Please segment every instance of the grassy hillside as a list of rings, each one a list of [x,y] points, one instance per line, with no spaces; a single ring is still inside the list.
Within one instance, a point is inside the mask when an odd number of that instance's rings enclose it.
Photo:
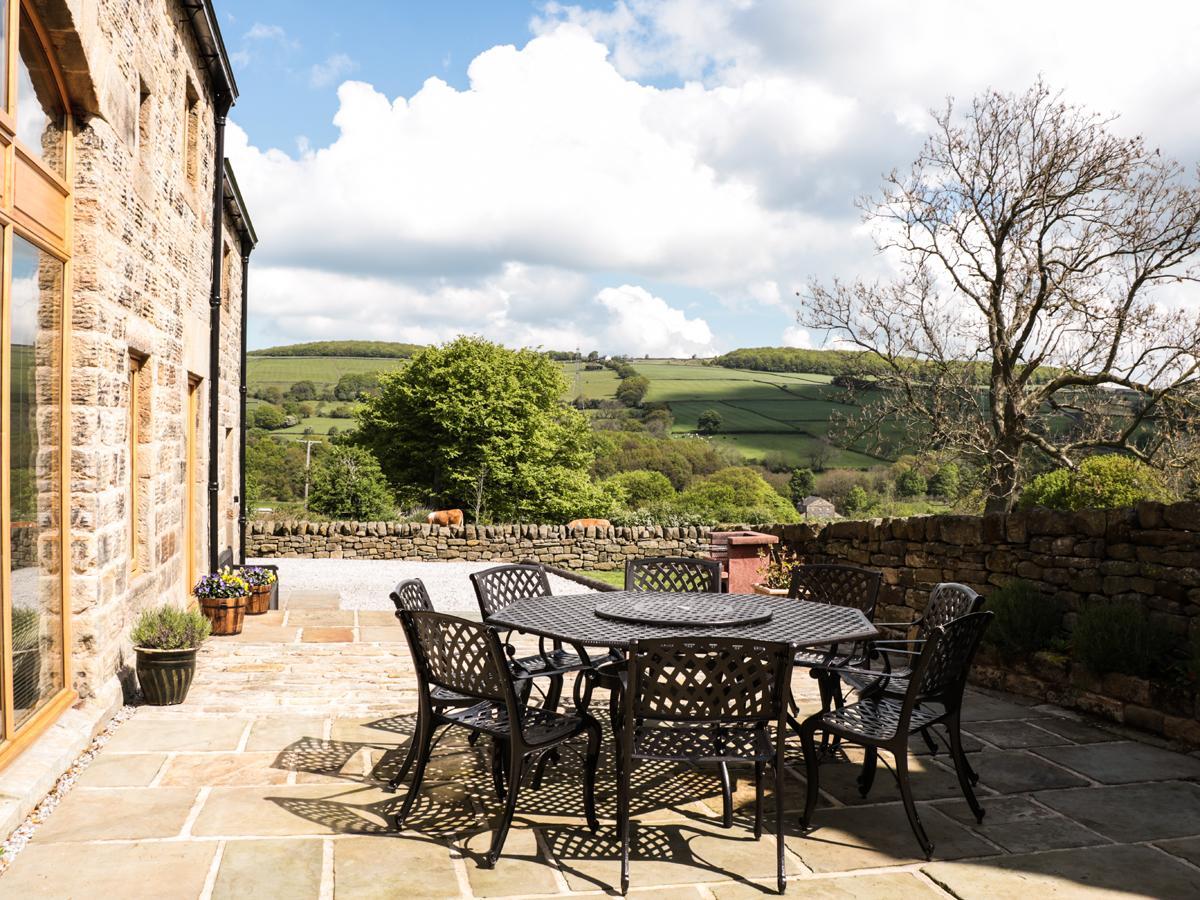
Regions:
[[[422,345],[396,342],[350,340],[322,341],[287,345],[250,351],[253,356],[354,357],[377,358],[410,358]]]
[[[397,358],[312,357],[258,356],[252,355],[247,357],[247,377],[250,391],[273,385],[285,392],[294,383],[304,380],[311,380],[318,386],[333,386],[345,374],[381,371],[393,371],[406,365],[406,360]]]

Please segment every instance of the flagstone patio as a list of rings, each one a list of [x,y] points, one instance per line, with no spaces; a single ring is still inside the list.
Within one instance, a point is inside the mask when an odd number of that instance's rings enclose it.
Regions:
[[[400,763],[413,726],[415,683],[399,630],[386,613],[340,609],[336,594],[291,592],[280,612],[249,620],[242,637],[209,641],[188,702],[176,708],[144,708],[118,731],[0,880],[0,895],[19,897],[225,898],[505,897],[612,893],[618,879],[614,784],[607,752],[599,788],[602,830],[593,836],[583,823],[578,748],[568,748],[539,791],[523,790],[513,831],[495,870],[478,865],[497,808],[485,753],[451,737],[438,746],[420,803],[402,834],[390,822],[405,795],[380,789]],[[987,816],[980,827],[968,813],[949,762],[920,750],[914,755],[914,790],[936,849],[932,863],[920,858],[892,780],[881,772],[869,801],[857,795],[855,752],[822,767],[822,803],[813,833],[802,836],[797,822],[804,789],[798,743],[794,749],[787,793],[789,894],[826,898],[1111,896],[1113,892],[1159,897],[1200,896],[1200,760],[1018,698],[973,691],[966,704],[967,740]],[[635,772],[635,846],[631,893],[659,897],[749,898],[774,890],[774,838],[752,839],[753,786],[739,779],[735,825],[721,829],[718,781],[711,772],[645,764]],[[795,686],[805,708],[814,706],[813,680],[798,675]]]

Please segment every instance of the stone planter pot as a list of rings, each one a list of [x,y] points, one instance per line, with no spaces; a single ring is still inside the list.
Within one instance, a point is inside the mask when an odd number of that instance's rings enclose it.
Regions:
[[[40,697],[40,681],[41,667],[40,648],[35,646],[22,650],[14,651],[12,657],[13,701],[15,708],[25,710],[35,706]]]
[[[137,656],[136,671],[147,704],[158,706],[175,705],[183,703],[195,675],[197,648],[182,650],[162,650],[146,648],[135,648]]]
[[[773,588],[761,583],[756,583],[751,586],[755,594],[777,597],[785,597],[789,594],[787,588]]]
[[[247,602],[245,611],[246,615],[259,615],[264,614],[269,611],[272,589],[272,585],[263,585],[265,586],[252,587],[250,595]]]
[[[201,611],[210,619],[213,636],[230,636],[240,634],[243,627],[244,617],[248,599],[247,594],[231,598],[197,598]]]

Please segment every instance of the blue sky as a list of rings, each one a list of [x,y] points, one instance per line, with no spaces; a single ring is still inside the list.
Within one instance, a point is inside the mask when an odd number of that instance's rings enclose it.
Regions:
[[[823,338],[796,325],[797,293],[812,278],[886,277],[891,269],[859,222],[855,200],[878,189],[882,172],[911,163],[929,126],[929,108],[987,89],[1023,91],[1040,73],[1075,102],[1124,115],[1117,127],[1140,132],[1188,163],[1200,156],[1199,6],[1151,0],[1135,18],[1116,0],[1102,0],[1084,20],[1069,6],[1013,0],[1005,16],[955,0],[860,0],[852,5],[803,0],[470,0],[316,3],[216,0],[241,91],[228,147],[262,241],[251,266],[251,347],[330,337],[436,341],[476,332],[513,345],[657,355],[708,355],[743,345],[819,346]]]

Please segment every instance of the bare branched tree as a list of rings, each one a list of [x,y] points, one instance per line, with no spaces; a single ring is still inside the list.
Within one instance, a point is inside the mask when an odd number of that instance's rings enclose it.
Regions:
[[[880,198],[863,202],[864,219],[876,226],[877,247],[900,267],[893,282],[813,282],[803,296],[801,323],[855,349],[880,390],[865,393],[857,428],[904,434],[904,443],[957,453],[985,471],[987,509],[1009,509],[1031,460],[1070,467],[1092,452],[1123,452],[1163,469],[1195,468],[1200,456],[1200,292],[1187,296],[1196,280],[1195,255],[1200,246],[1200,189],[1177,162],[1111,130],[1112,120],[1066,103],[1040,81],[1021,96],[987,92],[957,116],[952,102],[934,116],[936,127],[909,173],[890,173]],[[1186,285],[1168,297],[1159,289],[1168,284]]]

